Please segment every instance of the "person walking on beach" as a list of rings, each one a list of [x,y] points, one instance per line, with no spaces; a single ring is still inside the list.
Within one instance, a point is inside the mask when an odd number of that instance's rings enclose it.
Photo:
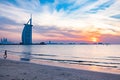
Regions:
[[[7,57],[7,50],[5,50],[5,52],[3,56],[5,60]]]

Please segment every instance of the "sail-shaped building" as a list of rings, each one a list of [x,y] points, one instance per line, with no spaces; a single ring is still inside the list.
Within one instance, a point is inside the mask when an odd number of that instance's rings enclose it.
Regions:
[[[33,27],[32,22],[32,15],[31,17],[27,23],[25,24],[23,25],[25,25],[22,32],[22,44],[25,45],[31,45],[32,43],[32,25]]]

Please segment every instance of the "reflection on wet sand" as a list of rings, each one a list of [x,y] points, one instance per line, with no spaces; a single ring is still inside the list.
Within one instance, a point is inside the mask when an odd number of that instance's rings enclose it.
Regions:
[[[30,61],[31,59],[31,46],[30,45],[26,45],[22,47],[22,51],[23,55],[22,54],[20,60],[23,61]],[[27,52],[26,53],[26,51],[27,51]]]

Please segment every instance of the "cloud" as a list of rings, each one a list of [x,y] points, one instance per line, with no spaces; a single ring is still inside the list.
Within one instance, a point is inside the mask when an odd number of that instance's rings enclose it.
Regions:
[[[53,37],[51,38],[55,37],[59,37],[59,38],[64,37],[73,38],[77,38],[81,36],[77,34],[81,32],[82,31],[70,30],[66,29],[62,29],[55,27],[48,27],[42,26],[38,27],[40,26],[35,26],[34,28],[34,32],[40,34],[41,34],[47,37]]]
[[[12,20],[1,16],[0,19],[0,26],[8,25],[12,25],[13,24],[14,25],[18,25],[18,23],[16,23],[16,22]]]
[[[17,32],[22,32],[19,30],[23,27],[19,27],[23,25],[19,23],[17,23],[14,21],[4,17],[0,17],[0,31],[12,32],[16,33]],[[1,37],[1,36],[0,35],[0,37]]]
[[[22,0],[2,0],[0,4],[0,20],[3,26],[0,26],[0,29],[6,31],[12,32],[16,32],[18,31],[20,35],[20,31],[22,32],[23,25],[22,24],[26,23],[29,18],[29,14],[32,13],[33,15],[33,26],[34,24],[33,30],[37,40],[38,38],[36,37],[40,35],[39,34],[45,39],[47,39],[48,36],[50,40],[51,39],[54,39],[60,37],[62,37],[73,40],[73,38],[77,40],[83,39],[86,35],[84,34],[89,34],[89,32],[98,32],[100,36],[101,35],[109,34],[111,35],[120,36],[119,34],[120,30],[120,25],[119,21],[120,21],[119,15],[120,11],[120,1],[118,0],[66,0]],[[2,31],[1,34],[3,34]],[[4,29],[3,27],[4,25]],[[18,29],[19,27],[19,31]]]
[[[104,35],[102,35],[100,39],[101,39],[101,42],[110,43],[120,43],[120,36],[116,36],[108,34]]]
[[[90,9],[91,10],[87,12],[89,12],[96,13],[102,10],[104,10],[108,8],[113,4],[114,4],[114,2],[116,1],[112,0],[113,1],[109,0],[99,5],[94,8]]]
[[[111,16],[111,17],[116,19],[120,19],[120,14],[115,15]]]

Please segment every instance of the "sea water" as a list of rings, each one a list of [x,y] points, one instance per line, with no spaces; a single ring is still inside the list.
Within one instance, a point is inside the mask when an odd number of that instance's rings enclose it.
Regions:
[[[7,58],[10,59],[14,60],[27,61],[31,62],[35,60],[36,61],[48,61],[60,63],[69,64],[78,65],[95,66],[101,67],[114,69],[118,71],[119,73],[120,69],[120,45],[0,45],[0,58],[3,58],[4,51],[7,50],[7,54],[8,54]]]

